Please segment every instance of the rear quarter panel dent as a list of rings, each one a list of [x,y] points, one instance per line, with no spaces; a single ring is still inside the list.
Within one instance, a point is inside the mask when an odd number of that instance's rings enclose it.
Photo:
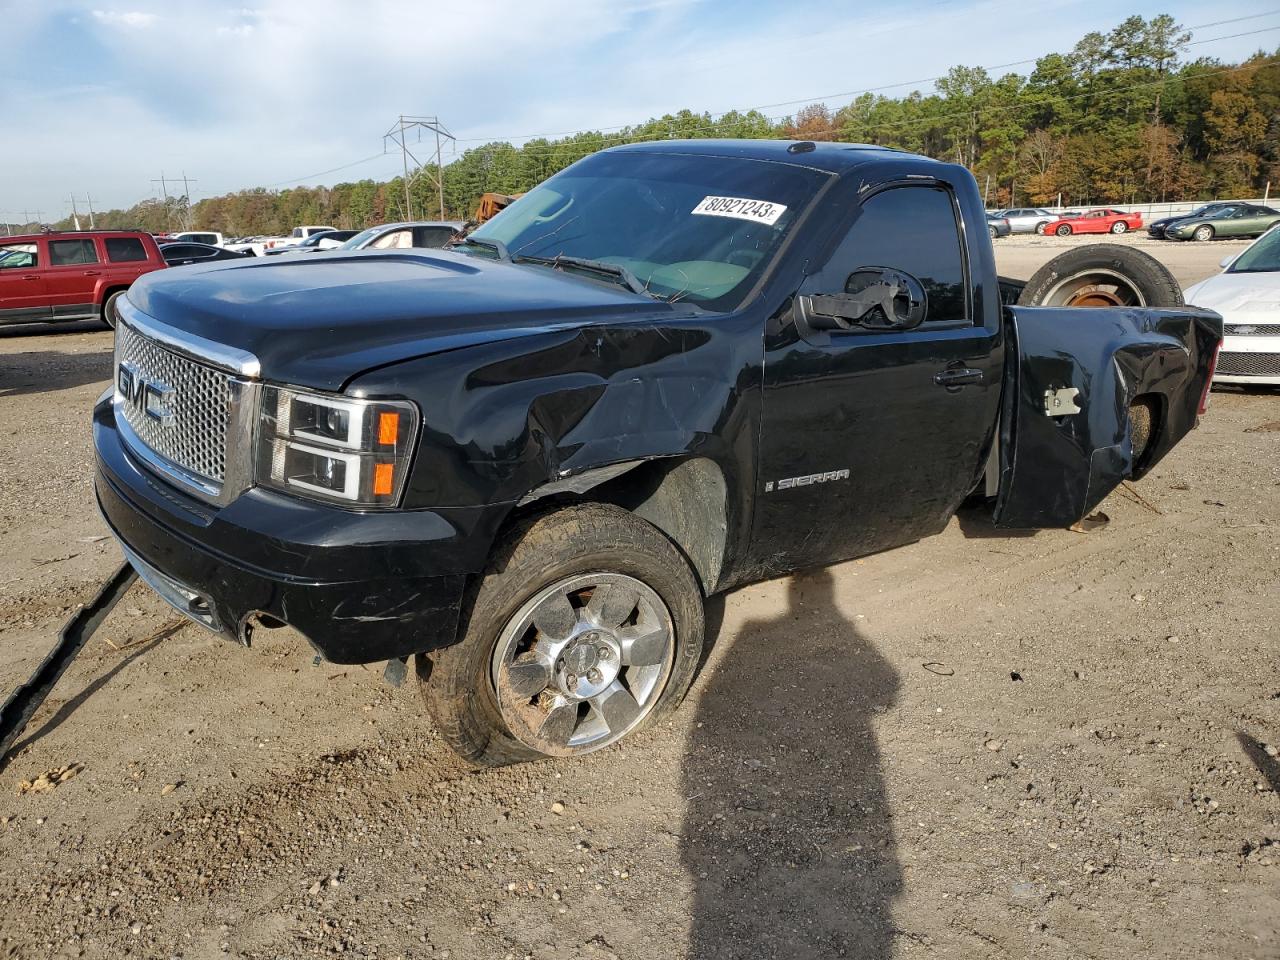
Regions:
[[[1162,415],[1144,469],[1149,469],[1195,425],[1199,396],[1209,375],[1208,362],[1221,335],[1221,318],[1211,312],[1193,309],[1105,309],[1008,307],[1013,349],[1007,373],[1009,383],[1003,411],[1001,484],[996,507],[996,523],[1008,527],[1066,526],[1079,520],[1134,470],[1128,409],[1136,396],[1158,396]],[[1044,413],[1045,390],[1073,386],[1080,390],[1081,414],[1051,418]]]

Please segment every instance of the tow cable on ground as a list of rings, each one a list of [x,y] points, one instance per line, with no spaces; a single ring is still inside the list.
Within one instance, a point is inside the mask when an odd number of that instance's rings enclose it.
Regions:
[[[8,752],[35,712],[48,696],[59,679],[137,577],[137,572],[125,561],[103,585],[92,602],[77,609],[60,630],[58,641],[27,682],[17,687],[0,708],[0,769],[5,765]]]

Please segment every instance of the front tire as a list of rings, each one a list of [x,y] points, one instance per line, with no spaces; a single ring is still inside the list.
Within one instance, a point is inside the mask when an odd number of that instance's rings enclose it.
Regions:
[[[1062,224],[1056,228],[1056,234],[1061,237],[1065,237],[1071,235],[1072,229],[1070,225]]]
[[[476,589],[457,644],[417,658],[417,671],[424,702],[449,746],[466,759],[482,765],[495,766],[550,756],[574,756],[599,750],[635,733],[677,705],[687,692],[701,658],[704,639],[704,616],[700,586],[683,555],[658,529],[619,507],[586,503],[522,522],[503,540]]]
[[[1214,239],[1215,233],[1214,228],[1206,224],[1197,227],[1193,232],[1192,237],[1193,240],[1203,242]]]

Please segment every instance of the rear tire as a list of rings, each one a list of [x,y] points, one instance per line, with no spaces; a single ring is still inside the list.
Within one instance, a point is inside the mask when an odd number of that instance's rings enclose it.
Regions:
[[[1215,232],[1213,227],[1207,224],[1203,224],[1194,230],[1192,236],[1192,240],[1204,242],[1213,240],[1215,236]]]
[[[1055,233],[1059,236],[1064,237],[1072,234],[1072,229],[1070,225],[1062,224],[1056,228]]]
[[[702,656],[705,623],[701,589],[683,555],[659,530],[620,507],[588,503],[520,522],[503,540],[473,592],[457,644],[416,658],[421,693],[447,744],[461,756],[480,765],[495,766],[552,756],[576,756],[614,744],[669,712],[685,696]]]
[[[993,226],[989,226],[989,234],[992,239],[996,239],[998,237],[998,233],[997,229]]]
[[[1038,235],[1045,235],[1049,221],[1042,221],[1044,222],[1037,223],[1035,227],[1035,233]]]
[[[1130,247],[1113,244],[1089,244],[1056,256],[1033,274],[1018,298],[1018,306],[1082,306],[1097,307],[1118,306],[1181,307],[1184,303],[1179,283],[1159,261],[1142,251]]]
[[[1118,221],[1111,226],[1111,233],[1119,235],[1127,232],[1128,226],[1126,222],[1122,221]]]
[[[1155,419],[1155,401],[1146,397],[1139,397],[1134,400],[1129,409],[1129,415],[1132,457],[1131,473],[1139,472],[1145,465],[1144,461],[1151,441]]]
[[[104,302],[102,309],[100,318],[102,323],[107,327],[111,329],[115,329],[115,305],[119,299],[127,292],[121,289],[110,294]]]

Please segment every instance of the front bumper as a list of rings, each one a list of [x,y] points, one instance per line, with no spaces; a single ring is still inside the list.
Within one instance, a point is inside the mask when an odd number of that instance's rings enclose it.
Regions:
[[[1255,330],[1269,326],[1275,329],[1275,335],[1263,335],[1256,333],[1248,335],[1225,335],[1214,377],[1214,383],[1249,385],[1280,385],[1280,324],[1246,324],[1230,319],[1226,327],[1241,326]]]
[[[454,642],[468,577],[484,568],[492,540],[511,505],[358,514],[253,487],[224,507],[213,507],[186,495],[146,469],[122,444],[109,395],[96,405],[93,419],[97,500],[103,516],[141,576],[168,602],[193,619],[231,639],[247,644],[256,618],[262,615],[294,626],[327,659],[336,663],[366,663],[428,651]]]

